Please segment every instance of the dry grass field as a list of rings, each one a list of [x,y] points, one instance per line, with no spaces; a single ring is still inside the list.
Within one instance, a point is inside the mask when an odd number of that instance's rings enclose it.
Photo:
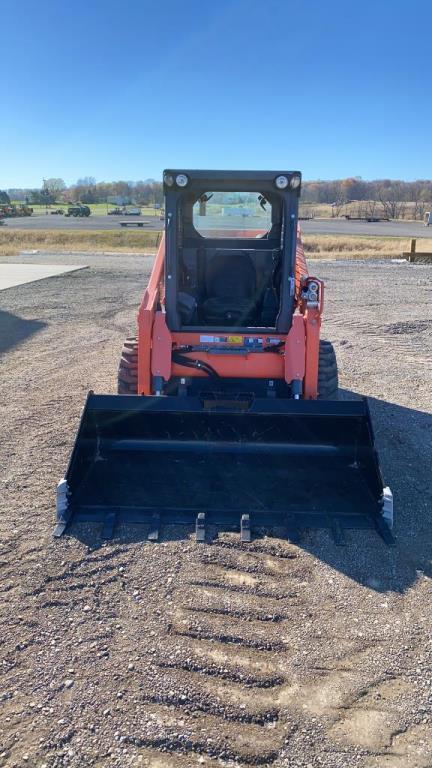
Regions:
[[[80,230],[10,230],[0,229],[0,257],[14,255],[25,250],[62,251],[78,251],[88,252],[101,251],[139,253],[151,253],[155,251],[162,233],[155,231],[132,231],[128,229],[116,230],[96,230],[92,231]]]
[[[77,252],[96,252],[101,251],[150,254],[154,252],[160,240],[161,232],[137,230],[97,230],[93,231],[77,230],[0,230],[0,257],[14,255],[22,251],[32,250]],[[405,238],[312,235],[305,235],[303,238],[306,254],[309,258],[326,259],[388,259],[400,257],[403,251],[409,250],[409,240]],[[432,239],[421,238],[417,244],[417,251],[432,251]]]
[[[304,246],[307,258],[320,259],[392,259],[401,257],[403,251],[410,251],[410,239],[395,237],[359,237],[323,235],[305,235],[303,238]],[[420,238],[417,242],[417,252],[432,252],[432,239]]]

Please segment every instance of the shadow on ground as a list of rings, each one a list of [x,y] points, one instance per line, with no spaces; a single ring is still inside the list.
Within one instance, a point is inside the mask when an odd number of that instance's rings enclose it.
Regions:
[[[47,323],[37,320],[28,320],[3,310],[0,310],[0,355],[15,347],[22,342],[28,337],[36,333],[48,325]]]
[[[431,526],[432,504],[432,488],[430,480],[430,469],[432,462],[432,415],[425,412],[404,407],[378,399],[368,398],[378,451],[385,485],[389,485],[394,495],[396,547],[390,549],[374,530],[348,532],[346,546],[337,546],[327,531],[303,531],[297,545],[332,567],[358,582],[378,591],[390,591],[403,592],[415,581],[420,571],[432,577],[432,533]],[[92,548],[103,545],[101,525],[72,524],[68,531],[68,535],[75,537]],[[149,525],[117,526],[114,532],[114,538],[125,543],[138,541],[154,547],[158,544],[147,544]],[[181,540],[193,534],[193,529],[185,526],[162,526],[160,540],[165,541]],[[351,391],[341,390],[340,399],[356,399],[360,396]]]

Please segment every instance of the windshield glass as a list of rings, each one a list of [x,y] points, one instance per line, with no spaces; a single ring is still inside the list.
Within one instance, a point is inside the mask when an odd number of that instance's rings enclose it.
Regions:
[[[262,194],[251,192],[228,192],[205,192],[193,206],[193,224],[196,230],[204,237],[222,237],[245,238],[265,235],[271,229],[271,205]]]

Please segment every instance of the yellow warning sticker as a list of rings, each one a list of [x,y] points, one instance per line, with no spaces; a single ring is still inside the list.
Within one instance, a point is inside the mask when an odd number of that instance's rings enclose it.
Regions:
[[[239,336],[231,335],[232,336],[228,336],[228,343],[237,344],[242,344],[243,342],[243,336]]]

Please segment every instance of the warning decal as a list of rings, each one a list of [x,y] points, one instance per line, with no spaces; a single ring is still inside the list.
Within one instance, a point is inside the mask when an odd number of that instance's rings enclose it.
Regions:
[[[242,344],[243,342],[243,336],[239,336],[231,335],[232,336],[228,336],[228,343],[235,344]]]

